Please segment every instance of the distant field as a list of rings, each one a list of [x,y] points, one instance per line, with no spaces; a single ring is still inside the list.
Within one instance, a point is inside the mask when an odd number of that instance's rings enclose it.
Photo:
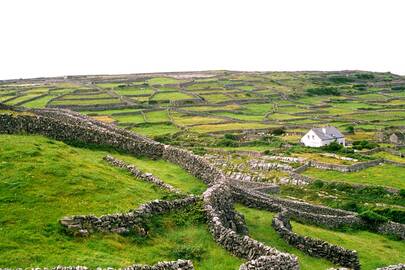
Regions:
[[[387,164],[385,164],[372,167],[368,168],[358,172],[343,173],[335,171],[327,170],[322,170],[314,168],[310,168],[303,173],[306,175],[316,178],[329,181],[337,181],[353,183],[362,184],[377,185],[396,188],[401,189],[405,189],[405,183],[404,178],[405,172],[405,168]]]

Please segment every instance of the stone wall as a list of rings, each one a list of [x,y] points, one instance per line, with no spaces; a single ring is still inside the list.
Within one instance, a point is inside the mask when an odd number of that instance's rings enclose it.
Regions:
[[[171,201],[157,200],[141,205],[138,209],[132,210],[126,213],[120,213],[105,215],[98,217],[92,215],[88,215],[65,217],[60,220],[60,223],[68,233],[77,236],[86,236],[95,232],[107,232],[124,233],[134,232],[141,235],[146,235],[147,233],[145,226],[147,220],[154,215],[165,213],[197,203],[198,197],[190,196],[185,198]]]
[[[266,260],[261,259],[263,269],[289,269],[294,270],[299,269],[298,261],[295,256],[287,253],[283,253],[273,248],[267,246],[245,235],[238,234],[237,224],[228,224],[233,218],[228,215],[233,211],[226,211],[233,203],[230,195],[230,191],[228,186],[222,183],[219,183],[209,188],[204,194],[205,209],[208,219],[209,230],[213,235],[216,242],[235,255],[250,260],[256,260],[265,255]],[[244,270],[247,266],[241,266]],[[252,265],[253,261],[247,264]]]
[[[332,170],[343,172],[355,172],[371,167],[376,166],[384,162],[384,160],[382,159],[376,159],[378,160],[373,160],[365,162],[356,163],[352,165],[346,165],[332,164],[315,161],[313,161],[313,160],[309,162],[311,167],[314,167],[319,169]]]
[[[190,260],[176,260],[178,261],[162,262],[158,262],[157,264],[153,265],[147,265],[135,264],[124,268],[120,268],[120,270],[194,270],[194,266]],[[56,266],[58,267],[48,268],[35,268],[35,270],[87,270],[91,269],[84,266]],[[113,268],[97,268],[97,270],[116,270]],[[0,270],[11,270],[13,269],[7,268],[0,268]]]
[[[345,267],[349,267],[353,269],[360,269],[360,265],[358,256],[356,251],[349,250],[335,245],[330,244],[322,240],[314,239],[307,237],[301,236],[293,232],[289,219],[289,214],[286,210],[280,212],[273,218],[272,225],[273,227],[280,236],[283,239],[290,245],[295,247],[303,251],[311,256],[324,258],[334,263]]]
[[[109,155],[108,155],[103,158],[103,159],[112,165],[126,170],[131,173],[135,177],[154,184],[157,186],[170,192],[178,193],[182,192],[178,189],[164,182],[160,179],[154,176],[150,173],[144,173],[135,167],[135,165],[125,163],[124,161],[120,160],[117,159]]]
[[[377,270],[405,270],[405,264],[398,264],[396,265],[392,265],[380,268],[375,269]]]
[[[43,135],[54,139],[69,142],[76,142],[88,144],[94,144],[107,146],[139,156],[144,155],[153,158],[158,158],[162,156],[163,148],[162,144],[155,142],[133,134],[127,134],[122,130],[118,130],[111,126],[106,126],[102,124],[95,124],[89,118],[82,119],[69,115],[61,113],[54,113],[43,111],[43,115],[22,115],[0,114],[0,133],[11,134],[22,134],[26,133]]]

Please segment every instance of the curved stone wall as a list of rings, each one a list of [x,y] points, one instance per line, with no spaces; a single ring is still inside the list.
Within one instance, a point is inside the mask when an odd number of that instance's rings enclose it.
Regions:
[[[299,249],[312,256],[324,258],[334,263],[342,266],[351,268],[356,270],[360,269],[360,265],[358,255],[356,251],[349,250],[335,245],[330,244],[322,240],[314,239],[307,237],[301,236],[293,232],[289,219],[289,214],[287,210],[283,210],[276,215],[273,219],[272,224],[273,227],[280,236],[282,238],[289,244]]]

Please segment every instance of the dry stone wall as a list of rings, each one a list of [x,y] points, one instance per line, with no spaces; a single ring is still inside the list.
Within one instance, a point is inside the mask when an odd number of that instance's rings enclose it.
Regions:
[[[359,258],[357,252],[352,250],[345,249],[341,247],[334,245],[328,243],[322,240],[314,239],[307,237],[301,236],[293,232],[289,219],[289,213],[285,210],[280,212],[273,218],[272,225],[273,227],[280,236],[282,238],[289,244],[299,249],[312,256],[324,258],[334,263],[345,267],[349,267],[356,270],[360,268]]]
[[[145,226],[147,219],[154,215],[165,213],[191,205],[195,204],[199,198],[192,196],[186,198],[170,201],[160,200],[156,200],[142,205],[137,209],[124,213],[111,214],[98,217],[92,215],[65,217],[60,220],[60,223],[68,233],[77,236],[86,236],[95,232],[107,232],[124,233],[135,232],[141,235],[146,235],[147,233]]]
[[[159,262],[154,265],[148,265],[136,264],[124,268],[120,268],[120,270],[194,270],[194,266],[190,260],[176,260],[178,261],[163,262]],[[84,266],[59,266],[51,268],[35,268],[35,270],[89,270],[91,269]],[[113,268],[97,268],[97,270],[116,270]],[[7,268],[0,268],[0,270],[11,270],[13,269]],[[22,270],[22,268],[18,268],[15,270]]]
[[[135,165],[125,163],[124,161],[120,160],[117,159],[109,155],[108,155],[104,157],[105,162],[106,161],[112,165],[126,170],[132,174],[134,176],[147,182],[153,183],[157,186],[170,192],[177,193],[181,193],[181,191],[170,185],[164,182],[150,173],[144,173],[135,167]]]

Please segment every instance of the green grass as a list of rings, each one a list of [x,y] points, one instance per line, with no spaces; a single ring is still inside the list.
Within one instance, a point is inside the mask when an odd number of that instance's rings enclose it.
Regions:
[[[95,94],[86,94],[88,95],[82,94],[73,94],[64,96],[63,99],[96,99],[101,98],[99,99],[106,98],[112,98],[112,96],[106,93],[99,93]]]
[[[14,105],[18,103],[23,102],[30,99],[35,97],[39,95],[40,94],[27,94],[29,95],[24,95],[16,98],[5,103],[9,105]]]
[[[192,131],[204,133],[222,131],[242,130],[253,129],[260,129],[276,127],[275,125],[271,125],[258,123],[224,123],[222,124],[208,125],[204,124],[191,127],[190,130]]]
[[[7,267],[40,267],[62,265],[86,265],[90,267],[122,267],[137,263],[156,263],[157,261],[174,259],[171,250],[189,243],[201,246],[207,252],[201,262],[195,262],[199,269],[234,269],[242,262],[215,244],[205,225],[201,223],[183,227],[175,224],[177,219],[168,217],[161,221],[163,227],[159,230],[152,230],[147,240],[139,242],[137,238],[125,237],[114,234],[95,234],[88,238],[73,238],[62,233],[57,222],[63,216],[78,214],[102,214],[127,211],[151,200],[164,197],[167,193],[149,184],[134,178],[123,170],[111,166],[102,160],[108,152],[74,147],[40,136],[0,135],[0,265]],[[177,166],[164,161],[151,161],[113,152],[114,156],[130,161],[146,171],[151,171],[169,183],[181,185],[184,190],[199,193],[206,188],[201,182],[189,175]]]
[[[240,120],[253,121],[260,121],[264,120],[264,115],[254,115],[238,113],[224,112],[220,112],[216,113],[213,113],[213,115],[224,116]]]
[[[355,231],[341,232],[333,231],[313,226],[292,222],[293,231],[301,235],[304,235],[324,240],[330,243],[339,245],[349,249],[357,250],[359,254],[362,269],[369,270],[388,265],[402,263],[405,261],[405,243],[401,241],[396,241],[377,234],[364,231]],[[301,269],[306,270],[326,269],[333,266],[330,262],[324,259],[311,257],[293,247],[289,246],[285,241],[281,239],[271,226],[271,222],[274,215],[275,214],[267,211],[252,209],[238,205],[236,209],[244,214],[251,236],[256,239],[276,248],[296,255],[299,259]]]
[[[155,123],[146,123],[139,126],[135,127],[130,130],[134,131],[134,132],[148,137],[153,138],[157,136],[176,133],[176,132],[180,131],[177,127],[172,124],[166,123],[159,124]]]
[[[121,123],[142,123],[144,122],[144,118],[142,114],[140,113],[136,113],[138,114],[119,115],[112,115],[113,118]]]
[[[179,80],[174,78],[166,77],[154,77],[156,78],[149,79],[147,82],[151,85],[155,85],[172,84],[177,84],[185,81],[183,80]]]
[[[189,95],[179,92],[160,92],[162,93],[158,93],[151,99],[154,100],[177,100],[188,99],[192,99],[193,97]]]
[[[110,99],[105,99],[85,100],[67,100],[61,99],[55,100],[50,103],[53,105],[94,105],[101,104],[99,105],[112,104],[116,104],[121,103],[121,100],[112,98]]]
[[[249,235],[255,239],[262,242],[271,247],[273,247],[283,252],[287,252],[296,255],[299,259],[300,266],[302,270],[324,270],[328,268],[332,268],[334,265],[330,262],[324,259],[316,258],[312,257],[293,247],[289,245],[282,239],[280,237],[271,225],[273,218],[275,214],[267,211],[254,209],[246,207],[241,205],[237,205],[236,210],[244,215],[249,231]]]
[[[120,95],[136,95],[147,94],[149,95],[153,93],[153,90],[150,88],[129,87],[128,87],[127,88],[117,89],[116,89],[113,91]]]
[[[332,231],[313,226],[299,224],[293,221],[292,225],[295,232],[299,234],[328,241],[330,243],[342,246],[348,249],[356,250],[358,252],[362,269],[366,270],[370,270],[385,266],[401,263],[405,262],[405,243],[402,241],[397,241],[389,239],[388,237],[365,231],[356,231],[340,232]]]
[[[33,108],[44,108],[49,101],[53,98],[55,97],[53,96],[47,95],[49,96],[45,96],[23,104],[24,107]]]
[[[203,94],[199,96],[201,96],[206,100],[211,103],[216,103],[224,101],[232,100],[232,98],[224,94],[217,94],[205,95]]]
[[[147,122],[152,122],[150,123],[157,122],[161,122],[170,121],[168,114],[169,113],[165,110],[161,110],[163,111],[155,111],[147,112],[145,113]]]
[[[404,189],[405,187],[404,174],[405,176],[405,168],[387,164],[379,165],[378,166],[372,167],[356,172],[351,172],[345,173],[329,170],[322,170],[314,168],[309,168],[302,174],[312,177],[323,180],[330,181],[338,181],[352,183],[372,185],[378,185],[387,187],[391,187],[399,189]]]

